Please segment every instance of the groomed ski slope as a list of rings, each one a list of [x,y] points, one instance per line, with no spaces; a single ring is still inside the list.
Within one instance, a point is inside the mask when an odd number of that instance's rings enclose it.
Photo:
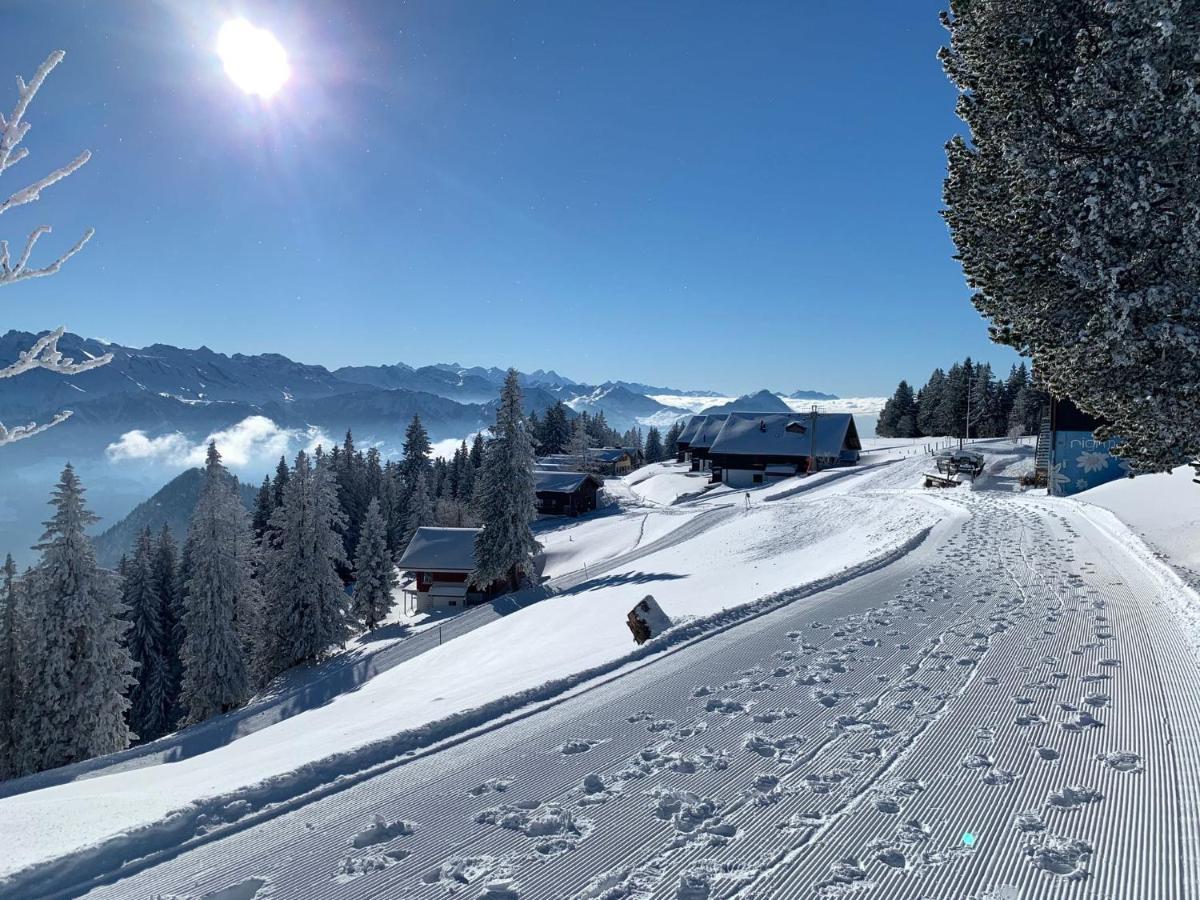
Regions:
[[[344,754],[268,792],[231,790],[198,817],[178,814],[84,854],[77,819],[107,808],[110,839],[134,803],[197,791],[182,763],[70,783],[0,801],[0,828],[6,845],[44,861],[6,885],[21,896],[76,894],[88,883],[97,897],[608,897],[1113,898],[1200,897],[1193,833],[1197,812],[1200,683],[1189,620],[1195,600],[1110,514],[1073,503],[1014,494],[1007,476],[1013,458],[997,457],[975,491],[929,492],[914,488],[923,461],[904,460],[745,510],[717,497],[703,503],[685,540],[662,539],[621,555],[615,568],[532,607],[519,628],[511,615],[372,679],[357,692],[207,755],[206,778],[220,761],[247,777],[278,752],[285,761],[321,742],[429,720],[429,703],[458,708],[487,694],[471,673],[497,678],[496,659],[505,656],[505,688],[554,672],[590,670],[599,677],[528,696],[551,707],[529,716],[518,706],[492,709],[515,716],[510,725],[472,719],[477,734],[396,761],[384,752]],[[669,612],[698,618],[645,656],[614,655],[624,609],[651,591]],[[723,613],[711,608],[715,590],[728,593]],[[512,668],[513,646],[531,661]]]

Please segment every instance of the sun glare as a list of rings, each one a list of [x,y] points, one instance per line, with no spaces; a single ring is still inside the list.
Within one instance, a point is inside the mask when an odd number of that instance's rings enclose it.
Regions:
[[[270,31],[255,26],[243,19],[235,19],[226,22],[220,29],[217,39],[217,52],[229,77],[243,92],[267,99],[277,93],[291,76],[291,70],[285,49]]]

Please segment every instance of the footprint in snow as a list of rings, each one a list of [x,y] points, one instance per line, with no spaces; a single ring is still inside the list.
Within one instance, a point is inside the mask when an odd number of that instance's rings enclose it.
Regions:
[[[1017,829],[1024,833],[1035,833],[1045,831],[1046,825],[1042,818],[1038,813],[1030,811],[1017,814],[1014,818],[1014,823]]]
[[[349,856],[340,860],[336,871],[333,877],[334,882],[347,883],[368,874],[390,868],[409,856],[411,851],[403,849],[392,849],[376,853],[359,856]]]
[[[1057,809],[1066,810],[1072,810],[1080,808],[1090,803],[1096,803],[1104,799],[1102,794],[1093,789],[1081,786],[1068,786],[1052,792],[1047,797],[1047,804]]]
[[[593,747],[599,745],[601,741],[588,739],[590,740],[569,740],[559,747],[561,754],[566,755],[571,755],[583,753],[590,751]]]
[[[1026,846],[1025,852],[1035,867],[1070,880],[1081,880],[1087,877],[1086,864],[1093,851],[1092,846],[1084,840],[1048,835],[1043,843]]]
[[[1129,773],[1141,773],[1145,770],[1142,757],[1136,753],[1128,751],[1112,751],[1101,755],[1096,758],[1117,771]]]
[[[392,840],[397,837],[412,835],[416,829],[415,823],[405,820],[398,820],[390,822],[377,814],[372,825],[354,835],[350,842],[352,847],[359,849]]]

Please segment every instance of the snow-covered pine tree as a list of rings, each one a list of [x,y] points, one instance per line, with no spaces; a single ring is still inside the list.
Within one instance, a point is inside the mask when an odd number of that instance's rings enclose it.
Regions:
[[[946,373],[940,368],[935,368],[924,387],[920,390],[917,403],[917,425],[921,434],[940,437],[946,435],[940,428],[939,412],[945,387]]]
[[[23,640],[21,615],[18,607],[17,568],[11,555],[6,555],[4,566],[0,571],[0,781],[18,773],[16,745],[17,721],[20,707],[23,660],[21,650]]]
[[[402,450],[402,460],[401,465],[402,473],[411,490],[415,484],[417,474],[421,472],[428,473],[432,450],[428,434],[418,415],[415,414],[407,428]]]
[[[409,545],[418,528],[433,525],[435,521],[435,501],[428,488],[426,472],[418,470],[412,487],[407,510],[408,516],[402,544],[400,548],[401,553]]]
[[[286,485],[289,478],[289,469],[285,458],[281,456],[277,464],[272,482],[273,509],[279,508],[283,502],[283,496]]]
[[[992,337],[1031,357],[1039,383],[1110,423],[1098,435],[1121,438],[1118,452],[1138,471],[1161,471],[1184,463],[1200,454],[1200,220],[1200,168],[1196,49],[1200,44],[1200,4],[1174,0],[953,0],[943,17],[952,45],[940,54],[947,73],[960,89],[957,111],[970,128],[970,140],[956,136],[948,144],[945,214],[978,309],[991,320]]]
[[[267,678],[299,663],[320,658],[332,645],[343,644],[349,635],[351,622],[348,600],[337,567],[345,560],[341,530],[346,519],[338,504],[336,482],[327,461],[318,455],[314,464],[303,450],[297,456],[284,492],[283,503],[274,514],[264,550],[261,581],[264,594],[263,641],[259,649],[259,668]]]
[[[54,511],[39,545],[40,559],[25,581],[31,600],[30,634],[36,637],[19,728],[27,732],[27,753],[21,763],[22,771],[39,771],[123,749],[130,743],[126,715],[133,663],[123,644],[128,627],[119,595],[119,585],[113,574],[96,566],[94,549],[84,530],[98,519],[85,506],[84,491],[70,463],[62,472],[51,501]]]
[[[180,702],[186,710],[187,721],[195,723],[239,707],[249,698],[251,681],[238,617],[256,593],[253,577],[252,534],[248,518],[238,496],[234,481],[224,467],[214,442],[209,444],[204,481],[190,524],[185,552],[186,570],[183,593]]]
[[[493,429],[493,439],[488,443],[476,488],[476,509],[482,528],[475,541],[476,568],[472,577],[473,583],[482,588],[506,580],[513,589],[517,589],[521,576],[531,571],[533,558],[542,547],[534,538],[530,525],[536,516],[536,496],[533,472],[535,463],[534,451],[522,410],[522,395],[517,371],[510,368],[506,376]]]
[[[181,648],[183,639],[181,586],[179,554],[175,540],[168,526],[164,523],[155,545],[152,568],[155,589],[162,601],[162,615],[164,635],[166,639],[167,687],[169,706],[167,731],[174,729],[181,717],[179,694],[182,675]]]
[[[31,126],[24,119],[28,107],[49,74],[64,59],[65,53],[60,50],[50,54],[28,82],[17,76],[18,98],[11,113],[6,117],[0,113],[0,174],[27,157],[29,149],[19,146]],[[0,367],[0,380],[14,377],[38,368],[59,374],[77,374],[106,364],[113,359],[110,353],[77,362],[62,355],[57,346],[64,332],[62,327],[40,336],[29,350],[21,352],[14,363]],[[27,236],[23,249],[15,261],[11,259],[7,241],[0,241],[0,286],[54,274],[91,239],[94,231],[89,227],[75,245],[53,262],[41,268],[30,268],[29,263],[36,245],[42,236],[51,232],[50,225],[39,225]],[[0,215],[12,209],[39,200],[42,191],[65,179],[84,165],[90,158],[90,151],[85,150],[71,162],[15,191],[4,191],[9,196],[0,203]],[[31,437],[64,421],[73,414],[64,409],[47,422],[7,427],[0,421],[0,446]]]
[[[589,464],[588,451],[592,444],[587,425],[587,417],[582,415],[574,420],[572,424],[572,434],[567,449],[567,454],[573,458],[575,464],[582,471],[587,471]]]
[[[547,409],[541,436],[542,452],[549,454],[557,454],[565,452],[571,436],[571,426],[566,405],[562,401],[558,401]]]
[[[678,453],[678,440],[682,433],[684,427],[681,420],[676,420],[670,427],[667,432],[663,442],[664,458],[669,459],[674,459]]]
[[[268,526],[274,508],[273,492],[269,476],[265,476],[256,496],[252,520],[252,528],[256,538],[260,539]]]
[[[359,535],[370,498],[367,491],[365,458],[355,447],[351,430],[347,430],[342,447],[339,460],[335,463],[331,460],[331,467],[336,477],[339,502],[346,518],[343,536],[346,559],[351,560],[358,544]]]
[[[396,585],[396,575],[391,556],[388,551],[386,537],[386,527],[378,499],[374,497],[369,502],[363,524],[355,559],[355,581],[352,610],[354,618],[369,630],[375,629],[387,615],[393,604],[392,592]]]
[[[173,703],[170,695],[169,624],[163,620],[165,602],[158,593],[154,570],[155,549],[150,532],[147,527],[139,536],[134,554],[124,574],[122,593],[131,627],[128,636],[127,647],[136,667],[134,675],[136,682],[130,692],[129,726],[136,738],[144,742],[156,739],[168,730]]]
[[[664,455],[661,435],[659,430],[656,426],[651,426],[647,433],[644,450],[644,455],[646,463],[653,463],[661,461]]]

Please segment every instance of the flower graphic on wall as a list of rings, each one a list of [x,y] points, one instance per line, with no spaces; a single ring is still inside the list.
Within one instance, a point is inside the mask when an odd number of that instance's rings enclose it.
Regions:
[[[1107,451],[1082,451],[1076,460],[1076,463],[1081,470],[1086,473],[1091,473],[1103,471],[1109,467],[1112,458]]]
[[[1070,477],[1063,471],[1065,464],[1061,462],[1054,464],[1053,468],[1048,474],[1050,493],[1054,495],[1061,495],[1064,489],[1071,481]]]
[[[1091,486],[1087,480],[1083,478],[1076,479],[1075,485],[1078,490],[1086,490]]]

